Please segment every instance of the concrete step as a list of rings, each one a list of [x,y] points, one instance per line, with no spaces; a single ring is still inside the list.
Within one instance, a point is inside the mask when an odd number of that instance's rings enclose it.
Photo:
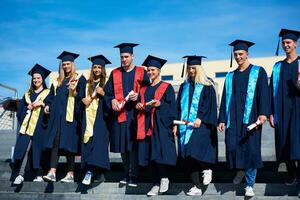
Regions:
[[[32,182],[25,182],[19,186],[12,186],[10,181],[1,181],[0,186],[0,193],[42,193],[65,194],[84,194],[113,195],[139,195],[143,196],[151,189],[152,185],[151,183],[139,183],[137,187],[120,186],[119,183],[100,182],[91,184],[91,186],[85,186],[80,183],[48,183],[44,182],[40,183]],[[256,197],[269,196],[270,198],[274,196],[296,196],[297,194],[296,186],[286,186],[283,184],[274,184],[276,183],[268,184],[262,183],[258,183],[254,185]],[[216,195],[223,196],[244,196],[244,187],[242,184],[238,185],[227,183],[213,183],[208,186],[202,186],[201,190],[202,189],[204,196]],[[186,196],[185,193],[190,189],[192,185],[187,183],[170,183],[170,187],[168,191],[163,195],[182,196]]]
[[[294,196],[271,196],[273,197],[267,196],[258,196],[251,198],[245,198],[244,196],[224,195],[204,195],[200,197],[199,196],[195,197],[186,196],[162,195],[155,196],[150,198],[145,195],[115,194],[108,194],[110,195],[102,194],[58,194],[34,193],[6,193],[0,192],[0,199],[7,200],[42,200],[40,199],[47,200],[107,200],[105,199],[114,200],[147,200],[151,199],[168,200],[174,200],[175,197],[177,199],[175,200],[191,199],[214,200],[243,200],[247,199],[256,200],[297,200],[298,198]]]

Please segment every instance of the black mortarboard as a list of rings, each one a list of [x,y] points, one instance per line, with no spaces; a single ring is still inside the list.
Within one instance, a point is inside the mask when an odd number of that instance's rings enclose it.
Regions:
[[[28,73],[28,75],[33,76],[33,74],[37,73],[41,75],[43,79],[44,79],[48,78],[46,77],[52,72],[42,66],[38,64],[35,64],[32,68]]]
[[[298,40],[300,36],[300,32],[295,30],[283,29],[282,28],[279,34],[279,38],[276,51],[276,55],[278,56],[279,50],[280,38],[281,36],[282,40],[288,39],[292,39],[292,40],[296,41]]]
[[[233,49],[231,52],[230,68],[232,67],[232,63],[233,57],[232,52],[233,51],[243,50],[248,52],[248,49],[256,43],[254,43],[249,41],[243,40],[236,40],[231,43],[229,45],[233,47]]]
[[[131,43],[122,43],[118,45],[113,48],[118,48],[120,49],[120,53],[131,53],[132,55],[133,51],[133,47],[137,46],[139,44]]]
[[[164,59],[163,59],[150,55],[149,54],[145,60],[142,65],[148,67],[153,66],[158,68],[161,69],[163,65],[168,61]]]
[[[208,58],[204,56],[191,55],[188,55],[183,57],[185,59],[187,59],[186,62],[187,65],[201,65],[202,61],[202,58]],[[185,62],[184,60],[182,71],[181,77],[183,77],[184,76]]]
[[[80,55],[75,53],[64,51],[56,58],[61,59],[62,63],[63,62],[67,61],[74,62],[74,60]]]
[[[102,65],[100,66],[105,67],[106,64],[111,64],[111,63],[105,56],[101,55],[95,55],[97,56],[93,56],[87,59],[91,61],[93,65]]]

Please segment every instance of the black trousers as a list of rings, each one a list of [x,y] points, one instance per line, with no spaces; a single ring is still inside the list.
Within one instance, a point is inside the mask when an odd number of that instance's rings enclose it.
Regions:
[[[59,150],[60,138],[60,134],[56,134],[56,136],[54,142],[53,147],[51,151],[51,160],[50,167],[53,168],[57,169],[58,162],[59,156]],[[66,153],[67,165],[68,172],[70,171],[74,171],[75,167],[75,156],[74,154],[69,152],[64,152]]]
[[[201,175],[203,170],[211,169],[212,168],[212,164],[199,161],[195,159],[189,157],[188,159],[187,157],[187,163],[189,172],[192,182],[196,187],[200,188],[201,183],[200,180],[200,175]]]
[[[170,166],[169,165],[161,164],[157,163],[153,161],[152,163],[151,161],[150,169],[151,171],[153,184],[159,184],[162,177],[163,178],[168,178],[168,172],[170,168]]]
[[[294,177],[298,179],[299,181],[300,179],[300,160],[296,160],[298,161],[286,161],[285,163],[287,168],[288,176],[290,177]],[[297,166],[296,164],[297,162]]]

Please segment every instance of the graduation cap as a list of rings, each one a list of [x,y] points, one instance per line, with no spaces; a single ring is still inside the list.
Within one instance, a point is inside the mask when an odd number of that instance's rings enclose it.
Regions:
[[[280,38],[281,36],[282,40],[288,39],[292,39],[292,40],[296,41],[298,40],[300,36],[300,32],[295,30],[283,29],[282,28],[279,34],[279,38],[276,51],[276,56],[278,56],[279,50]]]
[[[63,62],[67,61],[74,62],[74,60],[80,55],[75,53],[64,51],[56,58],[61,59],[62,63]]]
[[[188,65],[201,65],[202,63],[202,58],[208,58],[204,56],[191,55],[187,55],[187,56],[182,57],[187,60],[186,61],[186,63],[184,59],[184,61],[182,71],[181,77],[185,76],[184,75],[185,63]]]
[[[116,46],[113,47],[115,48],[119,48],[120,50],[120,54],[123,53],[131,53],[132,55],[133,51],[133,47],[137,46],[139,44],[131,43],[122,43]]]
[[[232,49],[231,54],[230,69],[232,66],[232,62],[233,58],[232,51],[233,51],[243,50],[248,52],[248,49],[256,43],[254,43],[249,41],[243,40],[238,40],[240,39],[236,40],[229,44],[229,45],[233,47],[233,50]]]
[[[167,62],[167,60],[160,58],[150,55],[149,54],[145,60],[142,65],[148,67],[152,66],[157,68],[161,69],[163,65]]]
[[[37,73],[41,75],[43,79],[44,79],[48,78],[46,77],[52,72],[42,66],[38,64],[35,64],[32,68],[28,73],[28,75],[33,76],[33,74]]]
[[[93,65],[102,65],[100,66],[105,67],[106,64],[111,64],[111,63],[105,56],[101,55],[95,55],[97,56],[93,56],[87,59],[91,61]]]

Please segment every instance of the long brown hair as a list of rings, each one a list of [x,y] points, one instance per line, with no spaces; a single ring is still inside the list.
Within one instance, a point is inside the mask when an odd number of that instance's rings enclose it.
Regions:
[[[95,78],[95,76],[93,70],[94,64],[91,68],[90,73],[89,80],[88,78],[89,87],[88,89],[89,95],[93,95],[91,94],[95,91],[93,89],[93,85]],[[99,87],[105,88],[103,87],[105,87],[106,77],[106,71],[105,67],[101,65],[101,69],[100,80]]]
[[[58,88],[60,86],[65,78],[65,74],[63,69],[62,66],[62,62],[60,62],[59,67],[59,75],[57,79],[58,84]],[[71,79],[69,80],[73,80],[76,79],[76,67],[74,62],[71,62],[71,66],[72,68],[70,73],[70,77]]]

